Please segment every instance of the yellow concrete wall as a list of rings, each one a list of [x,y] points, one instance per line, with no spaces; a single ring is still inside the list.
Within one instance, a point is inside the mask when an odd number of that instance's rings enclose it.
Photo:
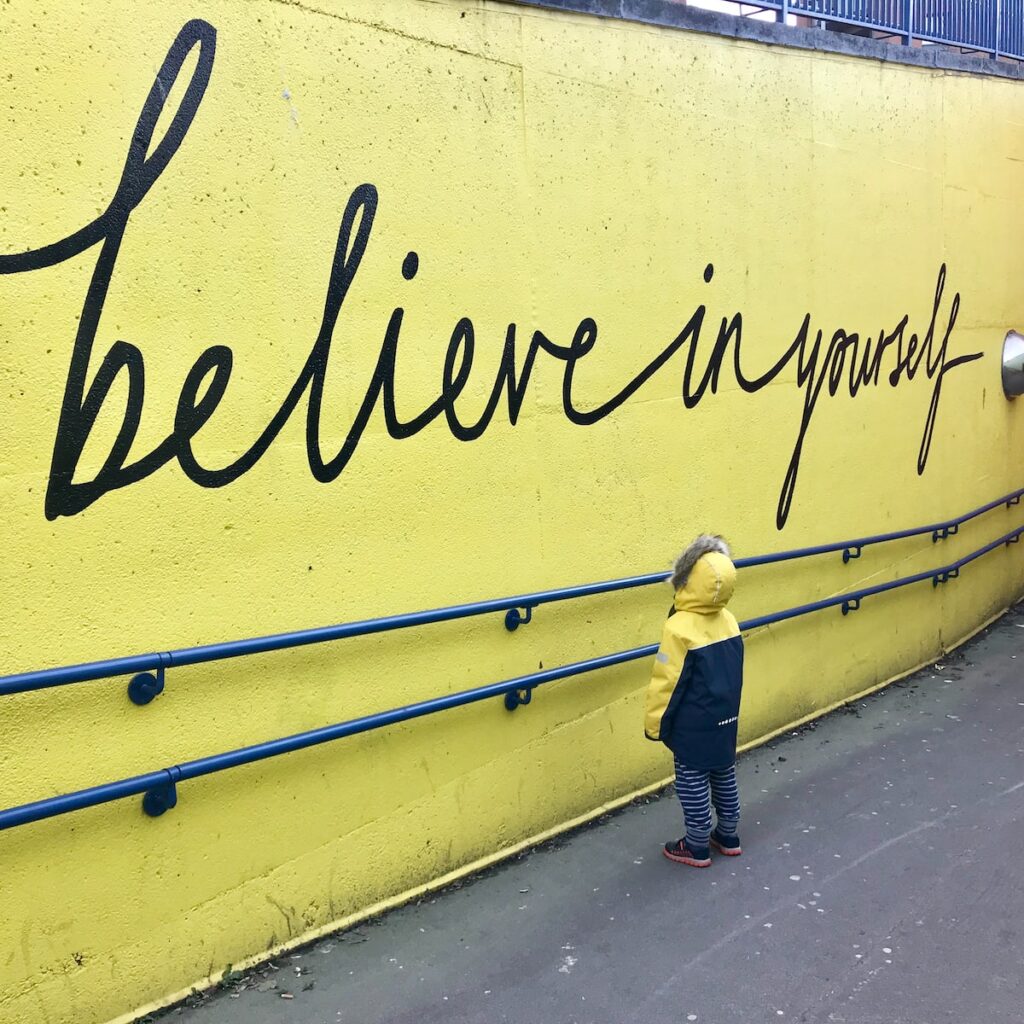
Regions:
[[[1024,93],[1017,84],[497,4],[392,2],[37,3],[0,4],[0,374],[1,674],[279,631],[658,570],[698,529],[722,530],[744,555],[908,526],[956,514],[1020,485],[1024,406],[1002,398],[998,355],[1006,329],[1023,327]],[[185,784],[176,811],[148,820],[134,798],[0,834],[0,1019],[11,1024],[88,1024],[167,999],[221,970],[466,866],[665,776],[667,756],[642,738],[640,700],[648,666],[639,663],[549,686],[513,717],[496,700]],[[545,608],[513,636],[496,616],[170,672],[167,692],[144,710],[128,704],[122,678],[2,698],[0,808],[657,638],[669,595],[651,588]],[[1021,591],[1021,552],[999,550],[938,592],[927,584],[868,602],[856,616],[826,612],[751,635],[741,737],[746,743],[921,663],[966,635]],[[994,512],[938,547],[927,538],[870,550],[846,567],[837,556],[742,572],[734,609],[744,617],[937,565],[1017,525],[1021,510]],[[941,266],[947,267],[930,354],[891,386],[895,344],[856,396],[830,342],[838,329],[867,336],[928,331]],[[405,310],[392,371],[344,471],[323,483],[311,473],[306,443],[310,390],[321,387],[320,450],[329,463],[358,417],[395,307]],[[513,426],[505,394],[477,440],[455,438],[443,406],[465,425],[481,419],[513,322],[517,376],[536,330],[564,349],[538,352]],[[716,385],[695,404],[679,397],[690,351],[695,392],[722,321],[742,313],[741,371],[753,379],[782,363],[770,387],[738,387],[731,340]],[[189,18],[205,19],[156,124],[121,172],[154,76]],[[562,398],[570,362],[572,408],[597,410],[670,346],[703,303],[703,326],[618,408],[594,422],[571,422]],[[465,316],[475,327],[475,354],[463,389],[438,402],[452,329]],[[86,441],[79,402],[117,342],[125,361]],[[256,464],[223,487],[209,487],[219,472],[251,449],[294,387],[294,410]],[[228,356],[222,347],[206,357],[202,425],[178,399],[189,370],[212,345],[230,348],[234,367],[216,408]],[[778,508],[808,395],[821,382],[783,529]],[[400,422],[436,413],[414,436],[394,438],[384,417],[389,393]],[[348,203],[362,204],[347,229],[366,243],[332,261]],[[346,265],[351,279],[333,329],[324,329],[325,294],[344,292]],[[916,472],[931,401],[940,394],[927,466]],[[312,384],[302,368],[325,354],[327,371]],[[792,346],[806,314],[811,323],[802,359]],[[412,281],[400,272],[408,251],[420,256]],[[137,435],[121,425],[141,396]]]

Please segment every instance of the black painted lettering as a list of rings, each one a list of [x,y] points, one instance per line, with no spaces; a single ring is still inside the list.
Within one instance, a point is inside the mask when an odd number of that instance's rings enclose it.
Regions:
[[[751,396],[775,382],[795,364],[795,386],[803,391],[802,412],[776,510],[776,526],[783,529],[791,509],[803,452],[822,391],[835,398],[846,379],[850,396],[879,385],[888,350],[895,348],[895,360],[886,378],[893,389],[913,380],[922,365],[933,386],[918,458],[918,473],[924,472],[932,442],[944,379],[951,370],[982,357],[981,352],[950,358],[947,352],[960,307],[959,292],[951,301],[941,344],[936,344],[936,326],[944,295],[947,267],[940,265],[928,328],[903,342],[911,318],[905,313],[890,332],[879,331],[876,341],[839,327],[823,352],[824,329],[816,328],[808,311],[788,348],[760,375],[748,376],[742,367],[743,313],[723,315],[706,363],[698,370],[700,336],[708,310],[705,302],[696,306],[680,331],[609,397],[589,407],[579,396],[579,364],[594,361],[599,332],[594,318],[582,317],[568,344],[560,344],[534,328],[520,366],[517,357],[517,324],[509,322],[490,394],[477,422],[461,419],[455,405],[469,382],[478,350],[473,321],[464,315],[455,322],[444,357],[437,398],[407,419],[399,414],[395,378],[405,306],[395,306],[385,327],[376,363],[344,440],[333,455],[324,455],[321,416],[334,332],[370,242],[380,197],[369,182],[355,187],[346,202],[329,268],[322,321],[305,362],[265,428],[237,460],[218,468],[200,465],[191,442],[215,414],[231,379],[234,354],[223,343],[206,349],[192,365],[179,391],[170,434],[153,449],[131,462],[146,396],[144,353],[124,339],[113,342],[90,382],[88,372],[107,296],[131,216],[170,165],[198,113],[213,71],[216,33],[206,21],[188,21],[171,45],[145,100],[130,141],[122,174],[107,208],[92,221],[58,242],[25,252],[0,255],[0,274],[30,273],[53,267],[99,245],[72,350],[54,443],[44,509],[47,519],[77,515],[112,490],[138,483],[175,458],[188,478],[203,488],[224,487],[252,469],[306,397],[306,458],[313,478],[325,483],[336,480],[348,465],[378,405],[389,436],[399,441],[413,436],[442,415],[452,436],[468,443],[485,434],[505,394],[510,426],[517,425],[539,353],[562,364],[562,408],[567,421],[586,428],[611,415],[683,349],[687,349],[679,381],[683,407],[690,410],[717,393],[731,344],[733,377],[742,392]],[[93,479],[77,479],[80,458],[113,386],[123,373],[128,389],[115,439]],[[163,135],[154,147],[154,134],[186,59],[198,48],[196,66]],[[401,262],[403,281],[414,282],[420,269],[420,253],[409,249]],[[707,262],[702,279],[710,285],[716,269]],[[641,336],[635,346],[641,353],[654,348]]]

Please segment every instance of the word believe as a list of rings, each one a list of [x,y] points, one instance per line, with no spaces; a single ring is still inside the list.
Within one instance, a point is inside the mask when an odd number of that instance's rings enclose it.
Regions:
[[[367,183],[354,188],[345,207],[331,264],[321,326],[296,380],[264,429],[244,453],[226,467],[203,466],[193,451],[192,440],[213,416],[230,382],[234,354],[225,344],[206,348],[187,373],[178,397],[171,430],[161,443],[144,455],[130,460],[142,414],[145,389],[144,356],[136,346],[119,339],[108,349],[91,382],[86,378],[103,308],[132,211],[142,203],[184,141],[210,82],[217,35],[210,24],[197,19],[185,25],[171,46],[148,95],[131,138],[121,179],[106,210],[78,231],[50,245],[23,253],[0,255],[0,274],[26,273],[57,265],[99,245],[99,251],[86,295],[70,361],[54,444],[44,509],[47,519],[76,515],[110,491],[137,483],[174,459],[198,486],[225,487],[255,466],[304,399],[307,459],[312,476],[323,483],[335,480],[347,466],[375,409],[380,406],[388,433],[395,439],[409,438],[442,415],[454,437],[469,443],[485,433],[504,396],[509,422],[516,424],[538,354],[563,363],[562,396],[563,413],[571,423],[586,427],[608,417],[683,348],[686,352],[681,384],[682,403],[688,410],[716,391],[730,353],[733,378],[743,391],[753,395],[770,384],[795,362],[796,386],[804,391],[802,415],[777,506],[776,523],[781,530],[791,509],[804,442],[822,391],[834,396],[842,389],[855,397],[862,387],[879,386],[886,362],[888,383],[895,388],[923,369],[933,387],[917,462],[918,473],[924,472],[932,441],[944,376],[953,368],[981,357],[981,352],[949,359],[946,353],[961,299],[954,294],[940,331],[937,326],[945,292],[946,266],[939,268],[929,323],[922,334],[908,332],[908,315],[874,338],[839,329],[827,340],[806,314],[790,345],[770,368],[754,377],[743,370],[741,313],[723,318],[705,359],[700,355],[707,307],[699,305],[673,340],[613,395],[597,405],[584,406],[573,385],[577,367],[596,349],[599,328],[593,319],[583,317],[567,345],[534,330],[519,362],[517,325],[509,323],[495,380],[482,414],[470,422],[460,414],[458,400],[472,373],[475,345],[474,323],[466,316],[456,322],[445,353],[440,394],[423,410],[408,420],[398,416],[395,398],[395,370],[404,311],[400,306],[389,315],[377,363],[341,448],[325,456],[320,435],[320,417],[334,329],[369,242],[378,208],[378,189]],[[84,446],[114,382],[122,372],[128,376],[124,414],[110,450],[93,479],[75,479]],[[153,148],[153,135],[186,58],[198,46],[198,58],[190,80],[163,137]],[[411,281],[418,271],[419,255],[409,251],[402,263],[403,278]],[[703,281],[711,282],[715,269],[708,263]]]

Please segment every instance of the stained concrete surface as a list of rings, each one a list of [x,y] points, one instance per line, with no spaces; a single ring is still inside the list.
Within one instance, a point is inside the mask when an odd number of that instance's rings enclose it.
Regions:
[[[1024,1013],[1024,615],[1022,604],[971,644],[908,680],[741,758],[739,772],[744,808],[742,858],[717,857],[706,871],[672,864],[660,856],[661,843],[681,834],[681,811],[669,794],[642,802],[458,886],[279,960],[158,1017],[162,1024],[624,1024],[754,1024],[775,1021],[859,1024],[1021,1024]],[[416,856],[416,836],[396,835],[394,840]]]

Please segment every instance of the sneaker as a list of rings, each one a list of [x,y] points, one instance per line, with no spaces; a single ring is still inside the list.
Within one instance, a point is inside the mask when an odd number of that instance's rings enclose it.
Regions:
[[[711,865],[710,851],[708,847],[700,848],[694,850],[689,847],[684,838],[674,842],[666,843],[663,850],[665,857],[676,862],[699,868],[705,868]]]
[[[711,833],[710,840],[710,844],[716,848],[722,854],[728,856],[738,856],[742,853],[740,842],[738,836],[722,836],[716,829]]]

